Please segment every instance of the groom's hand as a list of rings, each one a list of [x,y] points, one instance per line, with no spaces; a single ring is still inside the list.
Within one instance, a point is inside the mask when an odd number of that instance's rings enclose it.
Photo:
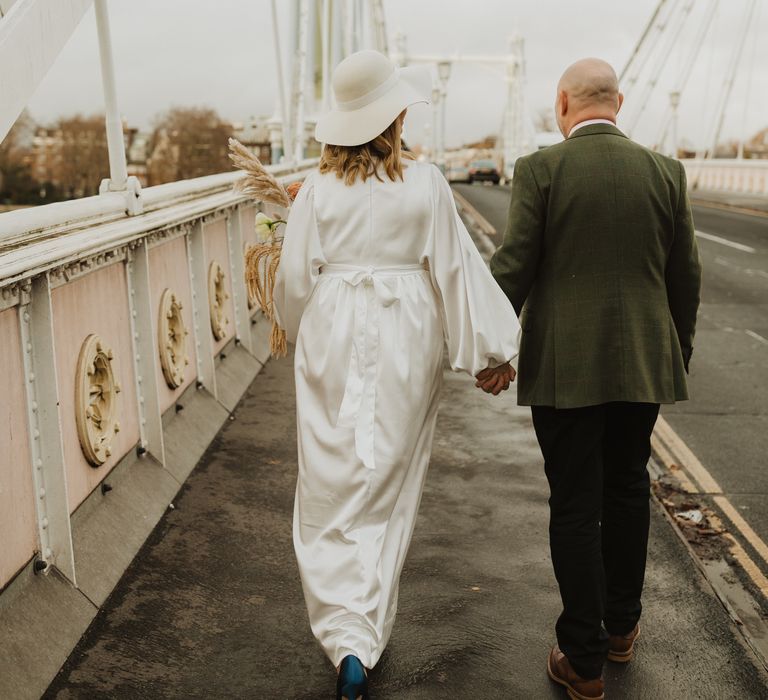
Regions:
[[[507,363],[494,368],[489,367],[483,370],[476,375],[476,387],[483,389],[486,393],[490,393],[496,395],[509,388],[510,383],[514,381],[516,374],[515,370]]]

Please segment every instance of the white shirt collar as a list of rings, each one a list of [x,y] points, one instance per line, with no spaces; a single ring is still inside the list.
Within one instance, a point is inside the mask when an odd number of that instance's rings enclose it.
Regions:
[[[599,124],[608,124],[616,127],[616,123],[607,119],[589,119],[576,124],[577,125],[573,126],[568,135],[568,139],[579,129],[590,125]]]

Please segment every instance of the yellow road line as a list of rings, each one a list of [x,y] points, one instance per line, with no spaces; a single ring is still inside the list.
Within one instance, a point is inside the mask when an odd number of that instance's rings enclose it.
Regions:
[[[724,535],[729,541],[730,547],[730,553],[752,580],[755,585],[764,596],[768,598],[768,580],[746,551],[733,536],[726,532]],[[713,514],[709,514],[708,519],[710,524],[714,529],[719,530],[725,529],[719,518]]]
[[[744,519],[735,507],[731,503],[728,499],[723,496],[715,496],[713,499],[726,516],[740,532],[744,535],[747,540],[754,548],[764,561],[768,564],[768,546]]]
[[[723,490],[716,481],[662,416],[659,416],[656,426],[655,432],[671,454],[677,459],[677,464],[685,469],[701,489],[701,493],[716,494],[722,494]]]
[[[700,493],[700,489],[689,479],[681,465],[677,464],[675,460],[657,434],[653,433],[651,439],[652,449],[657,456],[665,466],[669,470],[673,473],[681,488],[686,492],[692,494],[696,494]]]
[[[722,488],[663,417],[659,416],[652,438],[652,446],[659,459],[678,481],[683,489],[690,493],[711,494],[715,503],[745,540],[751,545],[764,561],[768,564],[768,546],[744,519],[723,492]],[[729,541],[730,553],[764,596],[768,597],[768,580],[747,552],[731,534],[727,532],[723,534]],[[720,520],[716,515],[709,513],[708,518],[713,528],[724,529]]]

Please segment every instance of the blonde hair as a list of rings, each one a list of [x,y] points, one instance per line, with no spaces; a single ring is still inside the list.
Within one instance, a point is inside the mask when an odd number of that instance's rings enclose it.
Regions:
[[[324,145],[319,165],[319,173],[334,172],[339,179],[344,179],[346,185],[353,185],[359,177],[364,182],[372,176],[383,182],[378,166],[383,166],[383,171],[390,180],[403,179],[403,159],[413,160],[415,156],[402,148],[402,112],[383,132],[369,142],[355,146],[341,146],[329,144]]]

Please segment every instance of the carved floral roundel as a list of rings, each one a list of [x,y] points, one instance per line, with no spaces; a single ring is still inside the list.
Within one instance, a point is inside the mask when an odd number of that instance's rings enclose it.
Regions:
[[[226,316],[225,303],[229,297],[224,284],[225,275],[219,263],[215,260],[210,263],[208,278],[209,306],[211,327],[215,340],[221,340],[227,336],[227,327],[230,319]]]
[[[158,319],[158,348],[162,371],[167,385],[171,388],[177,388],[183,384],[185,367],[189,364],[189,357],[187,353],[187,339],[188,331],[185,325],[182,314],[182,304],[171,290],[166,288],[161,295]]]
[[[75,400],[76,422],[78,436],[84,456],[92,466],[99,467],[111,456],[112,442],[120,427],[117,418],[117,395],[121,389],[115,378],[112,366],[113,354],[96,334],[90,334],[86,338],[81,348],[77,364],[75,390]]]

